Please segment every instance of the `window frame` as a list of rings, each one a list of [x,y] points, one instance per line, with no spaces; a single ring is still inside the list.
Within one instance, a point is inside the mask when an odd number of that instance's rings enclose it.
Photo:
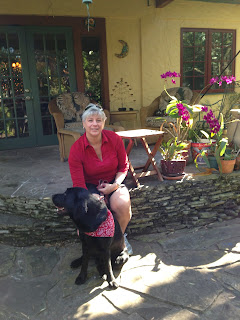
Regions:
[[[202,92],[200,91],[204,88],[203,93],[207,90],[206,86],[210,83],[210,79],[214,76],[216,77],[218,75],[211,75],[211,49],[212,37],[212,33],[217,32],[225,32],[232,33],[233,37],[232,50],[232,56],[230,60],[228,61],[231,61],[236,54],[236,30],[234,29],[225,29],[205,28],[181,28],[181,37],[180,41],[181,41],[180,47],[181,51],[180,56],[180,72],[182,76],[183,74],[183,50],[184,46],[183,45],[183,33],[186,32],[205,32],[206,36],[206,40],[205,61],[204,61],[206,64],[205,69],[204,82],[204,86],[201,90],[193,89],[193,91],[198,92]],[[225,91],[225,89],[221,87],[218,88],[210,89],[209,88],[208,93],[221,93]],[[232,75],[235,76],[235,58],[232,63]],[[180,86],[183,86],[183,79],[181,76],[180,81]]]

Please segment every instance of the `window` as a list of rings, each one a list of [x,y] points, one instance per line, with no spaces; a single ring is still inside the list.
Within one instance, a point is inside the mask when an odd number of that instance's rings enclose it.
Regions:
[[[236,51],[236,30],[200,29],[181,29],[181,85],[189,87],[193,90],[200,91],[209,84],[211,78],[214,77],[219,76],[226,67],[226,69],[223,74],[229,76],[235,74],[235,60],[227,67],[229,63],[235,55]],[[221,88],[215,83],[208,92],[222,92],[224,89],[224,84]]]

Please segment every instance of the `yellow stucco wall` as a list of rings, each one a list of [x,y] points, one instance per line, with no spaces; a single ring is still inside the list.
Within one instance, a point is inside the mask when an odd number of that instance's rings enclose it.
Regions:
[[[236,52],[240,49],[238,37],[240,29],[240,5],[221,4],[182,0],[175,0],[163,8],[155,9],[155,0],[150,0],[150,7],[147,6],[147,0],[94,0],[90,7],[90,12],[93,17],[104,17],[106,21],[106,31],[108,55],[109,85],[109,93],[113,93],[112,89],[122,77],[132,87],[133,97],[126,98],[126,106],[138,109],[142,106],[147,106],[162,92],[164,84],[159,75],[169,70],[180,72],[180,29],[184,27],[207,28],[236,29],[237,35]],[[71,0],[67,1],[61,0],[28,0],[22,1],[21,6],[17,0],[1,1],[0,14],[31,14],[57,16],[86,16],[86,9],[81,0]],[[121,60],[114,55],[121,51],[120,39],[126,41],[129,46],[129,55]],[[116,101],[116,97],[111,96],[111,109],[115,110],[122,104]],[[236,61],[236,75],[239,80],[240,73],[240,54]],[[208,95],[207,100],[212,102],[220,98],[215,95]]]

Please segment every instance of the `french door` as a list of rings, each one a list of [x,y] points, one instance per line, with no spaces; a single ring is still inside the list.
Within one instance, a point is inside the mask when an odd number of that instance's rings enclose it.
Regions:
[[[63,27],[0,27],[0,79],[1,83],[0,88],[0,150],[18,148],[57,144],[55,124],[48,110],[48,102],[54,97],[61,93],[65,92],[76,91],[76,80],[74,62],[72,33],[71,28]]]

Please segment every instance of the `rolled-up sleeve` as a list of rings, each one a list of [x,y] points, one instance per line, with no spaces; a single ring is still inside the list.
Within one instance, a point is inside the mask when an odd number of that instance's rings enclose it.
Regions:
[[[126,176],[129,168],[129,165],[128,156],[127,156],[123,141],[122,140],[119,136],[118,138],[118,141],[116,145],[116,149],[117,151],[119,164],[118,165],[118,172],[124,172]]]

